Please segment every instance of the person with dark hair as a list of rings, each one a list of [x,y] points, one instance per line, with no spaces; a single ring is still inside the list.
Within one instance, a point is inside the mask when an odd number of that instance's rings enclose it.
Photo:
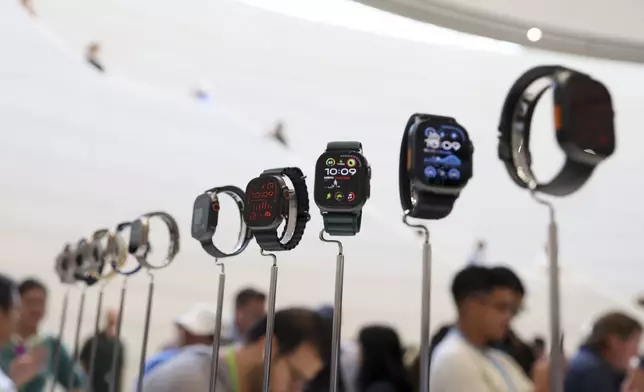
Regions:
[[[7,392],[14,392],[21,388],[36,376],[45,362],[46,351],[41,349],[26,353],[14,359],[5,367],[0,370],[0,391]],[[11,337],[15,330],[18,318],[19,296],[15,282],[7,276],[0,274],[0,345],[4,346],[10,341]]]
[[[6,371],[11,367],[11,363],[25,354],[39,355],[43,351],[45,360],[38,374],[20,388],[20,392],[42,392],[50,378],[68,390],[73,391],[82,390],[86,383],[84,372],[79,365],[75,364],[75,360],[56,337],[40,334],[40,325],[46,313],[47,299],[48,292],[46,286],[37,279],[30,278],[21,282],[18,287],[21,305],[18,314],[17,326],[10,342],[4,345],[0,351],[0,367]],[[53,365],[56,358],[58,359],[57,367]],[[56,367],[57,373],[53,373]]]
[[[94,344],[96,344],[96,351],[94,361],[94,373],[91,381],[92,387],[92,392],[106,392],[110,390],[110,386],[113,363],[113,356],[116,346],[120,344],[119,355],[116,365],[116,385],[114,391],[121,392],[122,378],[125,356],[125,348],[123,343],[120,339],[116,340],[116,333],[119,315],[117,309],[110,309],[106,314],[106,323],[105,328],[96,335],[88,338],[83,345],[80,354],[80,361],[87,374],[89,372]]]
[[[306,383],[316,377],[330,358],[331,332],[328,322],[315,311],[299,308],[288,308],[275,313],[271,373],[271,391],[301,391]],[[220,354],[216,392],[260,391],[262,386],[267,318],[265,317],[249,330],[246,342],[243,346],[229,348]],[[185,350],[150,374],[145,381],[143,392],[152,392],[201,391],[208,390],[210,377],[212,347],[204,345],[189,351]]]
[[[358,380],[358,392],[411,392],[412,388],[403,361],[404,351],[396,331],[388,327],[375,325],[364,327],[359,334],[359,341],[361,352],[361,363]]]
[[[248,331],[260,320],[266,315],[266,295],[262,292],[253,288],[249,287],[243,289],[238,292],[235,298],[235,302],[234,321],[232,326],[228,330],[229,336],[225,336],[221,341],[229,344],[240,344],[244,343]]]
[[[491,346],[504,339],[509,329],[510,322],[518,310],[515,298],[515,286],[506,279],[498,271],[480,266],[468,266],[455,276],[452,286],[452,295],[458,311],[458,320],[455,326],[436,348],[431,360],[430,377],[430,391],[435,392],[476,391],[481,392],[503,392],[507,391],[522,392],[532,391],[533,385],[517,363],[508,354]]]
[[[565,378],[565,392],[620,392],[625,381],[630,360],[637,355],[640,340],[642,332],[642,325],[635,319],[625,314],[618,312],[611,312],[600,317],[593,325],[591,332],[577,353],[570,359],[568,371]]]

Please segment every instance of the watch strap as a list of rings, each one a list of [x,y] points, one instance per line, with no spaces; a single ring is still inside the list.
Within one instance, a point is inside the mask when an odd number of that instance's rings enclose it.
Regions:
[[[216,194],[224,193],[229,195],[236,203],[240,214],[241,226],[237,244],[231,253],[226,253],[218,249],[214,242],[212,237],[210,238],[199,241],[203,249],[211,256],[217,258],[224,258],[237,255],[244,251],[249,243],[253,236],[253,233],[245,223],[243,218],[243,214],[245,203],[245,192],[236,186],[224,186],[220,187],[215,187],[204,192],[208,193],[212,192]]]
[[[112,268],[117,272],[122,275],[126,276],[130,276],[135,274],[141,270],[142,266],[137,259],[137,263],[136,267],[127,271],[122,270],[119,265],[115,262],[112,263]],[[116,226],[116,233],[119,234],[124,230],[131,226],[131,222],[122,222]]]
[[[362,212],[361,210],[356,212],[331,212],[323,213],[322,215],[325,231],[332,236],[353,236],[359,233],[361,226]]]
[[[527,105],[524,112],[522,130],[523,134],[522,153],[526,155],[527,166],[531,166],[531,156],[529,147],[532,118],[539,99],[548,89],[550,85],[537,92],[531,100],[526,102],[523,95],[533,82],[547,76],[554,76],[556,72],[566,68],[559,66],[538,66],[529,70],[519,77],[510,89],[504,102],[499,127],[499,136],[498,155],[503,162],[512,180],[520,187],[528,189],[531,185],[519,176],[512,152],[512,137],[514,116],[518,104]],[[566,196],[580,189],[591,176],[594,170],[594,166],[578,162],[567,158],[564,165],[556,176],[549,182],[545,184],[536,184],[535,190],[554,196]]]
[[[408,216],[421,219],[436,220],[447,217],[451,212],[458,195],[450,194],[441,194],[416,190],[414,196],[416,203],[412,203],[412,198],[411,181],[409,177],[410,160],[409,151],[409,134],[418,117],[421,121],[428,120],[435,120],[451,124],[456,124],[456,119],[449,117],[420,114],[414,114],[410,118],[405,129],[401,144],[399,163],[399,191],[401,206]]]
[[[358,152],[362,151],[362,146],[361,142],[353,141],[334,141],[328,143],[327,146],[326,151],[354,151]]]
[[[304,174],[300,168],[296,167],[289,167],[285,168],[270,169],[263,172],[262,175],[270,175],[287,176],[293,184],[297,201],[297,214],[293,236],[287,243],[282,244],[280,236],[277,233],[277,229],[253,231],[255,238],[259,246],[266,251],[277,251],[292,250],[298,245],[302,238],[307,224],[310,219],[309,210],[309,196]]]

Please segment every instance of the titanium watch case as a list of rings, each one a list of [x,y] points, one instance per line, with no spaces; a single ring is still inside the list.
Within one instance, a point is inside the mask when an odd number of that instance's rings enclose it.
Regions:
[[[414,114],[410,119],[407,127],[408,141],[408,147],[406,160],[407,170],[410,182],[411,190],[412,202],[418,199],[415,195],[418,191],[458,196],[473,176],[473,159],[474,147],[471,141],[469,134],[465,128],[454,120],[453,124],[444,123],[439,120],[428,118],[422,118],[423,114]],[[467,156],[467,160],[463,160],[463,165],[460,170],[461,176],[461,185],[455,186],[442,186],[425,184],[422,179],[424,176],[424,167],[418,164],[419,160],[417,156],[422,153],[423,146],[419,144],[418,135],[421,130],[423,124],[430,124],[437,128],[441,125],[445,125],[456,126],[464,132],[468,143],[464,146]]]
[[[253,230],[258,231],[277,230],[283,221],[286,219],[286,225],[280,242],[284,244],[288,242],[292,237],[295,230],[295,225],[298,213],[297,208],[297,196],[293,185],[290,179],[285,175],[266,175],[264,174],[251,180],[246,189],[246,201],[245,208],[248,208],[253,204],[248,201],[249,189],[253,181],[261,181],[266,179],[266,177],[270,177],[275,181],[278,196],[277,207],[277,214],[273,214],[271,222],[262,225],[254,224],[248,219],[248,214],[244,213],[244,219],[247,225]]]
[[[199,241],[205,251],[212,256],[216,258],[223,258],[237,255],[244,251],[249,243],[253,236],[252,230],[248,227],[244,219],[245,194],[241,189],[234,186],[224,186],[210,189],[206,191],[194,200],[191,233],[193,238]],[[232,252],[226,253],[219,250],[215,245],[213,239],[217,229],[220,209],[219,197],[219,193],[228,195],[236,202],[240,216],[240,226],[238,236],[238,240]]]
[[[63,249],[56,258],[55,263],[55,270],[62,284],[72,284],[76,282],[75,255],[73,250],[71,244],[66,244]]]
[[[149,269],[160,269],[165,267],[171,263],[176,255],[179,251],[179,231],[177,223],[172,216],[164,212],[152,212],[141,216],[130,224],[130,238],[128,248],[128,252],[134,255],[139,263]],[[168,228],[170,240],[168,250],[164,261],[162,265],[158,266],[153,265],[147,262],[147,257],[150,251],[151,247],[149,240],[149,220],[155,217],[161,218]]]
[[[315,173],[316,177],[314,181],[314,201],[322,213],[329,212],[360,212],[370,197],[371,190],[371,186],[370,182],[372,173],[370,164],[363,154],[354,150],[333,150],[322,153],[316,162],[315,169]],[[320,188],[321,182],[318,182],[319,168],[324,166],[325,156],[330,154],[337,155],[345,154],[357,156],[361,161],[361,172],[356,174],[361,176],[362,182],[360,186],[362,192],[357,192],[364,197],[349,206],[328,207],[323,205],[325,190]]]

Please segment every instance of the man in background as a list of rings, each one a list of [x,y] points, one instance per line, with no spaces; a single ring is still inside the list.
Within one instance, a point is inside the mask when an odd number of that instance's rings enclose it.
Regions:
[[[18,289],[21,303],[16,331],[11,342],[0,349],[0,365],[7,374],[12,362],[17,358],[27,353],[35,352],[44,348],[47,352],[46,361],[41,372],[20,388],[20,392],[43,392],[48,380],[53,378],[55,382],[69,391],[81,391],[86,381],[82,370],[79,366],[75,366],[75,361],[62,344],[54,337],[40,333],[40,325],[46,313],[48,292],[46,286],[37,279],[26,279],[19,284]]]
[[[503,274],[496,273],[491,269],[479,266],[469,266],[457,273],[452,285],[452,294],[457,308],[458,318],[456,325],[435,349],[430,368],[430,391],[437,392],[472,391],[483,392],[504,391],[527,392],[533,390],[532,383],[519,366],[508,354],[491,346],[505,338],[508,333],[510,322],[518,311],[514,289],[510,283],[503,279]]]
[[[246,335],[254,325],[266,315],[266,295],[262,292],[253,288],[249,287],[241,290],[237,293],[235,300],[234,322],[232,328],[228,328],[228,336],[223,337],[222,342],[233,344],[243,344],[245,340]]]
[[[106,314],[106,327],[97,335],[87,339],[82,347],[80,355],[80,361],[87,374],[89,374],[92,361],[92,353],[94,342],[96,342],[96,354],[94,358],[94,372],[91,383],[94,392],[108,392],[111,381],[112,373],[113,356],[116,346],[120,345],[116,369],[116,381],[115,392],[121,391],[122,376],[125,356],[125,349],[122,342],[116,339],[116,332],[118,321],[118,312],[112,308]]]
[[[271,373],[271,391],[281,391],[298,392],[321,371],[329,359],[331,342],[331,330],[328,323],[315,311],[298,308],[288,308],[275,313]],[[267,319],[265,317],[248,331],[246,344],[221,351],[218,372],[216,392],[260,391],[262,387],[264,358],[265,354],[265,338]],[[209,387],[212,349],[208,344],[187,348],[148,376],[144,385],[143,392],[207,391]]]
[[[147,377],[164,364],[170,361],[184,350],[193,347],[211,347],[213,342],[216,318],[216,313],[206,304],[201,303],[195,305],[185,313],[175,319],[176,333],[176,346],[170,346],[153,357],[146,363],[143,374]]]

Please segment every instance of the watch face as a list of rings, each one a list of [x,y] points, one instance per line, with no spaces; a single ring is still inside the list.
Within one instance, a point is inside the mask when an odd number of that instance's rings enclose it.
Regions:
[[[247,225],[254,229],[260,229],[277,228],[282,219],[281,215],[280,204],[281,199],[280,195],[281,189],[278,180],[272,176],[260,176],[250,181],[246,189],[246,199],[244,211],[244,219]]]
[[[130,238],[128,248],[129,253],[133,254],[137,252],[137,251],[141,245],[143,234],[143,225],[139,219],[138,219],[131,223],[130,230]]]
[[[573,144],[578,150],[601,159],[608,157],[613,153],[615,148],[614,115],[610,93],[603,84],[584,75],[572,74],[556,96],[560,99],[560,113],[555,112],[555,119],[557,123],[559,141],[564,143],[568,142]],[[560,120],[556,117],[560,116]]]
[[[367,197],[366,193],[368,186],[368,167],[365,159],[362,155],[355,152],[326,152],[321,155],[316,164],[314,196],[317,205],[322,208],[344,210],[351,210],[361,207],[366,201]]]
[[[472,151],[467,132],[460,126],[429,121],[425,121],[418,124],[411,136],[414,140],[413,147],[410,151],[414,169],[414,175],[420,184],[430,187],[437,187],[451,189],[460,189],[465,185],[471,176],[472,169],[471,165]]]
[[[218,219],[218,204],[213,202],[210,194],[200,194],[195,200],[193,208],[192,225],[191,231],[193,238],[199,240],[208,239],[214,235]]]

